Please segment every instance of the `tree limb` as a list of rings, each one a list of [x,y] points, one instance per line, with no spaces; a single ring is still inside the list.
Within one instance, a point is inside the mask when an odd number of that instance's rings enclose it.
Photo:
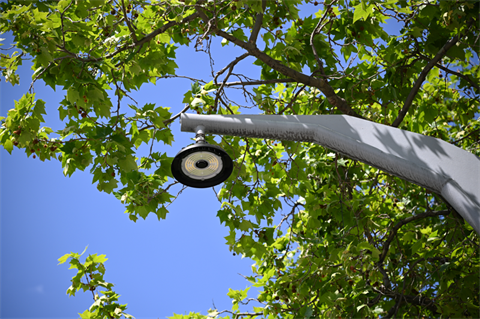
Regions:
[[[237,312],[233,312],[229,310],[224,310],[220,312],[219,311],[217,315],[219,315],[223,313],[228,313],[232,315],[232,318],[237,319],[239,318],[248,316],[249,317],[253,317],[263,315],[263,312],[258,312],[254,313],[244,312],[243,313]]]
[[[398,127],[403,120],[411,105],[415,96],[419,90],[425,79],[430,70],[446,55],[447,51],[457,43],[461,36],[457,34],[446,43],[435,56],[424,68],[414,84],[404,104],[397,117],[392,124],[393,127]],[[468,29],[474,22],[473,18],[468,24]]]
[[[223,90],[225,86],[226,82],[230,76],[233,70],[234,66],[244,59],[249,56],[249,53],[244,53],[231,62],[225,67],[216,74],[214,80],[215,85],[218,85],[217,78],[222,74],[228,69],[229,69],[228,73],[225,77],[219,89],[217,90],[215,99],[214,104],[214,110],[218,109],[217,108],[219,97]]]
[[[297,82],[296,80],[292,79],[273,79],[269,80],[260,80],[244,82],[244,81],[229,82],[225,83],[225,87],[241,85],[241,86],[254,85],[270,84],[281,83],[288,83]]]
[[[293,104],[297,98],[300,93],[305,89],[306,85],[303,85],[296,93],[287,105],[278,113],[279,115],[283,114],[283,113],[287,108],[291,108]],[[293,108],[292,111],[294,111]],[[295,115],[295,112],[294,113]]]
[[[172,74],[168,74],[161,76],[155,78],[160,79],[178,78],[187,79],[193,81],[193,82],[206,83],[204,80],[191,77],[187,76],[178,75]]]
[[[471,86],[476,88],[476,89],[480,91],[480,86],[468,76],[456,71],[449,69],[438,63],[435,66],[444,71],[447,73],[449,73],[457,76],[462,78],[468,82],[469,82]],[[425,55],[420,54],[420,57],[425,60],[428,60],[428,57],[424,56]]]
[[[430,262],[438,261],[442,264],[445,264],[446,262],[451,260],[450,258],[446,257],[430,257],[428,258],[421,258],[415,261],[411,264],[409,264],[409,268],[408,272],[405,273],[404,276],[405,277],[411,273],[415,268],[415,267],[417,264],[426,260]]]
[[[159,28],[150,33],[135,43],[129,46],[130,47],[138,46],[150,41],[151,40],[156,36],[162,33],[163,33],[170,28],[176,25],[188,23],[198,17],[199,17],[199,13],[194,13],[191,15],[186,17],[179,22],[171,21]]]
[[[190,105],[191,104],[186,104],[184,108],[177,114],[169,119],[166,120],[162,122],[165,124],[163,125],[167,125],[174,121],[176,118],[180,117],[180,115],[184,113],[189,109]]]
[[[261,13],[257,13],[256,18],[255,24],[254,24],[251,35],[249,39],[249,42],[252,43],[256,43],[258,35],[262,25],[263,21],[263,12]],[[266,0],[262,0],[262,11],[265,11],[266,5]]]
[[[168,29],[176,25],[183,24],[187,23],[193,20],[199,16],[198,11],[189,16],[184,18],[179,22],[171,21],[159,28],[153,31],[141,39],[131,44],[126,44],[113,52],[102,57],[98,58],[81,58],[77,56],[71,52],[62,47],[63,51],[69,53],[75,58],[83,62],[96,62],[101,61],[105,59],[109,59],[124,51],[128,49],[132,49],[138,46],[141,46],[146,43],[152,40],[156,36],[164,32]]]
[[[325,76],[323,65],[323,63],[320,59],[318,55],[317,51],[313,43],[314,38],[316,34],[320,33],[326,24],[327,23],[323,23],[327,15],[329,14],[330,8],[336,1],[333,1],[332,3],[325,8],[325,12],[312,32],[310,36],[310,45],[314,54],[316,60],[319,66],[319,70],[322,76],[326,77]]]
[[[176,119],[183,113],[184,113],[190,108],[190,104],[186,104],[184,108],[178,113],[174,116],[170,118],[163,121],[163,124],[166,126],[173,122]],[[158,127],[154,125],[148,125],[139,129],[138,130],[138,131],[142,131],[147,129],[156,128]]]
[[[285,65],[280,61],[273,58],[259,50],[255,44],[249,42],[245,42],[221,30],[214,24],[211,29],[218,35],[246,50],[252,55],[276,71],[286,76],[306,85],[318,88],[327,98],[330,103],[345,114],[357,117],[362,118],[359,114],[354,111],[346,100],[336,95],[335,91],[328,83],[325,79],[321,79],[306,75],[302,73],[292,69]],[[196,5],[197,12],[202,20],[207,24],[210,20],[203,11],[201,6]]]
[[[463,137],[451,143],[452,144],[456,144],[461,141],[467,138],[473,134],[474,134],[480,131],[480,129],[477,129],[469,133]]]
[[[402,295],[401,299],[402,298],[409,303],[417,306],[424,307],[427,309],[432,312],[432,314],[436,315],[440,314],[437,311],[437,307],[434,303],[434,301],[426,297],[423,297],[420,295],[413,296],[409,295]]]
[[[428,217],[433,217],[443,215],[447,215],[451,212],[448,210],[444,210],[440,211],[431,211],[416,215],[409,217],[399,221],[390,231],[390,233],[387,239],[384,244],[382,253],[380,256],[378,263],[380,265],[382,264],[388,252],[390,244],[393,240],[399,229],[404,225],[410,222]]]
[[[384,318],[392,318],[393,315],[394,317],[397,312],[403,299],[401,295],[400,295],[396,297],[396,301],[394,306],[388,311]]]
[[[395,237],[399,229],[404,225],[415,220],[424,219],[422,218],[444,215],[448,215],[450,212],[446,210],[432,212],[431,211],[413,216],[404,219],[400,221],[391,229],[388,237],[384,244],[382,253],[379,258],[379,260],[376,265],[383,277],[383,281],[386,292],[381,292],[386,295],[393,296],[397,295],[391,291],[391,283],[388,275],[386,271],[383,266],[383,263],[385,259],[389,249],[391,243]],[[423,301],[416,300],[424,306]],[[433,306],[435,310],[430,310],[436,313],[436,306]],[[411,303],[413,303],[406,299],[405,300]],[[418,298],[422,298],[419,295]]]
[[[419,90],[425,79],[430,70],[443,58],[449,49],[457,43],[459,39],[459,35],[457,35],[449,40],[447,42],[440,50],[436,55],[424,68],[414,84],[404,104],[397,117],[392,124],[393,127],[398,127],[403,120],[413,102],[415,96]]]
[[[129,20],[127,16],[127,11],[125,7],[124,0],[121,0],[121,6],[125,19],[126,23],[131,35],[134,42],[134,43],[138,42],[135,32],[135,31],[131,25]]]

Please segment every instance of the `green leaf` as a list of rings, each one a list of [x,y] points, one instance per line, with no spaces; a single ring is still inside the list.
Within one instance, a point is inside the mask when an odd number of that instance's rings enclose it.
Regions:
[[[307,319],[311,318],[311,317],[313,313],[313,308],[312,306],[308,306],[305,312],[304,317],[305,318]]]
[[[59,263],[58,265],[61,264],[65,263],[68,259],[69,258],[71,257],[71,254],[66,254],[64,255],[58,259]]]
[[[97,263],[103,263],[107,261],[109,259],[105,257],[107,256],[106,255],[102,255],[92,254],[94,255],[89,255],[86,260],[86,262]]]
[[[447,56],[448,56],[453,59],[457,59],[461,61],[464,61],[465,59],[465,53],[464,49],[459,46],[453,45],[447,52]]]
[[[159,33],[161,34],[157,35],[156,39],[161,42],[164,43],[168,43],[166,44],[170,43],[170,39],[171,40],[169,35],[168,34],[164,32],[165,33]]]
[[[105,0],[90,0],[90,5],[91,3],[92,7],[97,7],[102,6],[105,2]]]
[[[122,134],[112,134],[111,139],[119,146],[120,146],[125,149],[129,149],[131,146],[131,141],[126,137]],[[107,127],[106,127],[102,129],[97,129],[98,134],[103,134],[98,136],[106,135],[104,136],[106,136],[112,132],[111,128]]]
[[[138,169],[137,163],[132,155],[127,155],[125,158],[121,159],[118,160],[118,164],[121,169],[127,172],[130,171],[137,171]]]
[[[234,290],[230,288],[229,287],[229,291],[227,294],[229,297],[237,301],[241,301],[247,297],[247,294],[250,288],[250,287],[245,288],[247,289],[241,290]]]
[[[353,23],[362,18],[365,20],[366,20],[373,10],[373,5],[366,5],[364,1],[362,1],[362,2],[355,6],[354,7],[354,12]]]
[[[139,206],[135,208],[135,212],[141,217],[144,219],[146,219],[146,217],[147,217],[149,213],[148,209],[144,206]]]
[[[98,189],[101,191],[103,191],[109,194],[112,193],[115,188],[117,188],[118,184],[117,180],[115,179],[109,179],[111,180],[102,181],[101,180],[97,186],[97,190]]]
[[[80,314],[81,313],[77,313],[80,315],[81,319],[98,319],[98,316],[96,314],[92,313],[88,310],[85,310],[84,312]]]
[[[407,232],[407,234],[406,232],[402,238],[403,241],[408,242],[412,241],[415,237],[415,233],[413,232]]]
[[[38,55],[36,59],[43,67],[47,67],[52,60],[54,59],[48,51],[47,48],[43,47],[41,49],[41,54]]]
[[[413,27],[409,32],[410,34],[417,38],[422,36],[423,29],[418,27]]]
[[[412,255],[416,253],[422,246],[422,240],[418,240],[412,245],[411,249],[412,251]]]
[[[357,249],[361,250],[362,249],[367,249],[371,251],[372,252],[372,256],[374,259],[378,259],[380,254],[380,251],[372,245],[370,243],[366,242],[362,242],[357,245]]]
[[[95,87],[88,92],[88,98],[93,101],[97,100],[102,101],[104,100],[104,95],[103,91],[102,91]]]
[[[96,127],[96,133],[95,138],[102,139],[103,139],[110,135],[113,131],[111,127],[107,126]],[[124,137],[124,136],[119,134],[116,134],[112,136],[112,140],[113,140],[123,145],[128,145],[128,143],[124,142],[129,140]]]
[[[235,244],[236,239],[235,238],[235,233],[234,231],[230,231],[229,235],[225,237],[224,237],[227,241],[225,242],[229,245],[231,245]]]
[[[432,228],[429,226],[427,226],[427,227],[420,230],[421,233],[425,235],[429,235],[432,231]]]
[[[72,87],[68,89],[67,94],[67,99],[70,103],[74,103],[80,99],[79,96],[77,89],[76,89]]]
[[[6,140],[4,144],[3,145],[6,151],[7,150],[11,155],[11,153],[13,149],[13,144],[11,140]]]
[[[200,93],[201,92],[201,88],[200,84],[196,81],[195,83],[191,84],[191,89],[192,95],[196,95]]]
[[[164,206],[162,206],[155,212],[158,218],[158,220],[165,219],[166,217],[166,213],[167,215],[168,211]]]
[[[41,116],[42,114],[46,114],[45,107],[45,103],[44,101],[39,99],[39,100],[36,101],[35,106],[33,111],[37,116]]]
[[[133,221],[133,222],[137,222],[135,221],[139,218],[138,217],[132,214],[130,214],[129,217],[129,219]]]
[[[240,224],[239,229],[243,231],[246,231],[252,228],[254,228],[254,226],[250,221],[246,220],[242,220],[242,222]]]

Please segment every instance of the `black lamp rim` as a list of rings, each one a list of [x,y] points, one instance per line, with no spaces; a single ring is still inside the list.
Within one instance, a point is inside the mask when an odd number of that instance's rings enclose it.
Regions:
[[[231,174],[233,170],[233,162],[229,155],[220,147],[206,143],[196,143],[183,148],[175,157],[172,163],[171,168],[172,175],[181,183],[188,186],[196,188],[208,188],[219,184],[226,180]],[[199,152],[200,151],[205,151],[210,152],[220,157],[223,165],[221,171],[214,177],[202,180],[193,179],[186,175],[181,169],[182,161],[185,157],[195,152]]]
[[[228,155],[221,147],[207,143],[196,143],[185,147],[177,153],[176,157],[181,154],[185,153],[185,155],[191,154],[193,152],[198,151],[198,149],[204,149],[210,151],[213,149],[211,148],[215,149],[215,151],[219,151],[220,154],[224,154],[229,157]],[[216,152],[212,153],[216,154]]]

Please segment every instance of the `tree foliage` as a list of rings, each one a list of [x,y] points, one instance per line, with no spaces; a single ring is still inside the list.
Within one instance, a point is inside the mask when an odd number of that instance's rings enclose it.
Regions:
[[[91,291],[94,301],[90,308],[86,310],[80,315],[81,319],[110,318],[132,318],[134,317],[124,312],[126,309],[126,304],[122,305],[117,302],[119,297],[112,289],[114,285],[111,283],[105,282],[104,277],[106,269],[104,263],[108,260],[105,255],[100,255],[94,254],[87,257],[84,263],[80,262],[80,257],[84,254],[87,248],[81,254],[75,253],[66,254],[58,259],[60,265],[68,260],[70,265],[70,269],[77,269],[77,273],[71,280],[72,284],[67,290],[67,295],[75,297],[75,293],[81,289],[85,292]],[[81,281],[85,278],[85,282]],[[98,289],[106,289],[101,291]]]
[[[65,0],[57,1],[10,1],[1,4],[1,32],[11,32],[16,40],[13,49],[2,48],[0,66],[4,80],[14,85],[20,82],[17,69],[27,57],[33,61],[32,86],[1,121],[0,142],[9,153],[16,147],[41,160],[54,159],[61,161],[66,175],[89,168],[100,192],[112,193],[123,202],[132,221],[155,213],[159,220],[167,217],[167,205],[178,196],[170,170],[171,158],[164,152],[174,139],[169,125],[183,112],[192,111],[202,114],[238,114],[254,106],[258,113],[302,115],[345,114],[441,139],[479,156],[479,3],[472,1],[412,1],[328,0],[324,2],[293,0],[236,0],[232,1],[178,0],[153,1],[134,0]],[[479,317],[479,238],[472,228],[436,194],[320,146],[306,143],[252,139],[224,136],[219,143],[209,136],[207,141],[222,146],[236,162],[233,174],[216,194],[221,204],[217,217],[231,230],[225,241],[231,251],[256,261],[248,281],[262,292],[249,300],[246,291],[229,291],[234,306],[228,310],[212,310],[208,316],[301,318],[318,317]],[[178,115],[156,104],[136,105],[129,94],[147,84],[174,77],[185,77],[192,81],[191,91],[186,92]],[[186,74],[176,74],[175,51],[180,46],[192,46],[200,55],[234,46],[240,54],[225,65],[198,79]],[[57,109],[65,128],[55,131],[43,124],[47,106],[33,91],[39,79],[54,89],[62,88],[65,97]],[[243,74],[239,65],[247,58],[253,58],[260,77],[253,79]],[[104,275],[98,255],[90,260],[96,272],[94,278]],[[67,255],[71,260],[82,275],[89,266],[80,263],[77,255]],[[138,156],[137,149],[142,145],[154,145],[147,156]],[[232,100],[233,89],[241,90],[245,100]],[[77,276],[73,280],[76,290],[86,287]],[[275,225],[273,215],[284,213],[282,220]],[[198,313],[173,318],[204,317]]]

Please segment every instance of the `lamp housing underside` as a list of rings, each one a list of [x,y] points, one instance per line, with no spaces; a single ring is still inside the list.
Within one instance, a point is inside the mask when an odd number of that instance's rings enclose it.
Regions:
[[[187,146],[180,151],[175,157],[171,166],[171,170],[174,177],[183,184],[191,187],[200,188],[205,188],[212,187],[221,183],[227,179],[231,174],[233,170],[233,163],[229,155],[223,149],[218,146],[209,144],[205,142],[201,142]]]

